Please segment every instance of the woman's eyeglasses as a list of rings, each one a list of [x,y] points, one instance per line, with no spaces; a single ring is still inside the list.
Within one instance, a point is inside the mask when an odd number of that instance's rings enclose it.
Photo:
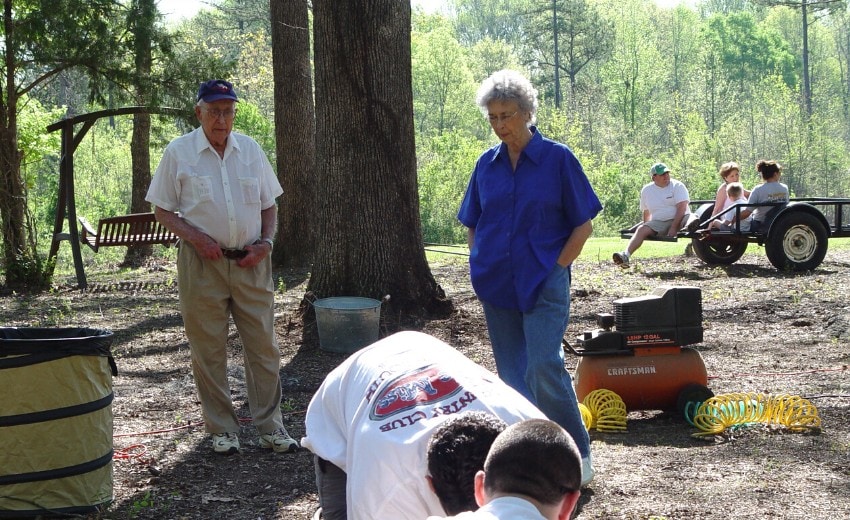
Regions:
[[[488,119],[491,124],[495,124],[502,123],[506,122],[511,119],[519,113],[517,111],[509,115],[499,115],[491,114],[487,116]]]

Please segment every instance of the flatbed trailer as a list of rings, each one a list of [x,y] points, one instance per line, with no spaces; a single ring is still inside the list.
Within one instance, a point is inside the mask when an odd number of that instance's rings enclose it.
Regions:
[[[675,237],[652,237],[647,240],[677,241],[681,239],[690,239],[696,256],[706,263],[726,265],[731,264],[741,258],[750,242],[763,246],[771,264],[779,270],[800,271],[814,270],[822,263],[827,251],[829,238],[850,237],[850,198],[792,198],[788,203],[736,204],[712,218],[714,201],[691,201],[691,218]],[[764,223],[758,231],[741,231],[737,221],[741,211],[759,206],[772,206]],[[710,229],[710,224],[714,221],[729,220],[734,214],[736,223],[732,230]],[[621,238],[630,239],[640,223],[621,231]]]

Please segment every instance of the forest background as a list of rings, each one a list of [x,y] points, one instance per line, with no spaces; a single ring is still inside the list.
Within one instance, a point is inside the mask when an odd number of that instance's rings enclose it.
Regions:
[[[546,136],[568,144],[579,157],[606,210],[595,220],[595,235],[610,236],[640,218],[636,199],[653,162],[664,161],[689,188],[692,200],[712,199],[719,182],[717,168],[730,159],[742,164],[742,180],[749,189],[759,182],[753,165],[760,159],[776,159],[783,165],[783,178],[795,196],[847,196],[850,186],[850,17],[847,1],[710,0],[665,9],[648,0],[447,0],[439,13],[414,8],[411,20],[412,85],[417,178],[422,238],[427,243],[462,243],[466,233],[454,218],[477,156],[497,142],[474,100],[480,82],[496,69],[513,68],[526,73],[540,92],[539,127]],[[235,128],[259,140],[274,165],[283,129],[275,119],[272,34],[267,0],[222,0],[175,25],[154,12],[155,28],[171,60],[151,60],[149,76],[184,75],[170,96],[146,96],[162,104],[190,108],[200,74],[226,74],[241,94]],[[21,97],[17,134],[27,211],[26,239],[44,256],[49,246],[57,203],[59,133],[47,134],[45,128],[62,117],[134,103],[111,82],[91,77],[85,68],[68,66],[35,83]],[[74,154],[77,212],[91,220],[131,212],[134,187],[130,146],[134,130],[133,117],[101,119]],[[150,168],[154,170],[166,142],[189,129],[193,121],[153,117],[148,149]],[[123,253],[104,250],[86,261],[110,262]],[[71,266],[70,250],[60,247],[57,264]],[[20,75],[39,78],[39,67],[23,65]],[[145,2],[134,0],[118,3],[132,9]],[[19,0],[7,4],[30,4]]]

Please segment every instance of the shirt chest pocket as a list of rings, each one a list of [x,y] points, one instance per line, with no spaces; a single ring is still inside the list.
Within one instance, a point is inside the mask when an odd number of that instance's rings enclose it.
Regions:
[[[260,204],[260,188],[258,179],[254,178],[239,178],[239,184],[243,203],[248,204]]]
[[[213,199],[212,188],[212,180],[210,176],[190,176],[189,180],[194,200],[201,202],[211,201]]]

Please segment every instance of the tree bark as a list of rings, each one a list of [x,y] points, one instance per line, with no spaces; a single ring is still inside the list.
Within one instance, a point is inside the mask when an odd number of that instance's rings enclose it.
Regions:
[[[26,199],[20,173],[21,153],[17,145],[17,126],[14,122],[12,126],[3,125],[0,129],[0,169],[3,173],[3,180],[0,189],[0,222],[2,226],[3,248],[3,262],[5,267],[6,281],[7,286],[16,288],[28,285],[25,272],[20,272],[13,267],[27,254],[26,242],[24,230],[26,229],[25,212]]]
[[[29,274],[33,271],[20,268],[35,259],[35,250],[27,247],[25,232],[26,226],[26,196],[20,170],[22,157],[18,144],[17,130],[18,93],[15,75],[16,65],[17,35],[14,28],[12,2],[5,0],[4,5],[3,21],[4,29],[4,61],[5,69],[4,86],[5,96],[0,102],[0,175],[2,179],[0,186],[0,225],[2,229],[3,249],[3,259],[6,286],[12,288],[23,288],[29,284]]]
[[[315,134],[316,128],[311,73],[308,0],[270,0],[270,17],[272,21],[272,41],[277,168],[277,175],[285,192],[279,200],[278,213],[279,230],[272,258],[274,265],[292,267],[307,267],[311,264],[315,243],[316,184],[315,165]]]
[[[154,0],[137,0],[132,3],[136,16],[132,28],[135,38],[135,71],[138,78],[136,85],[136,100],[139,105],[146,105],[150,102],[149,79],[152,68],[152,37],[156,13],[156,6]],[[150,140],[151,118],[147,113],[134,114],[132,136],[131,140],[132,182],[130,213],[138,213],[150,211],[150,204],[144,199],[151,180],[150,157]],[[125,266],[140,266],[152,253],[152,245],[136,245],[127,248],[123,264]]]
[[[425,256],[421,233],[415,156],[410,45],[411,10],[409,2],[394,0],[314,0],[318,181],[317,252],[308,289],[318,297],[359,296],[376,298],[391,295],[390,305],[383,310],[404,315],[416,315],[446,309],[449,303],[430,272]]]

